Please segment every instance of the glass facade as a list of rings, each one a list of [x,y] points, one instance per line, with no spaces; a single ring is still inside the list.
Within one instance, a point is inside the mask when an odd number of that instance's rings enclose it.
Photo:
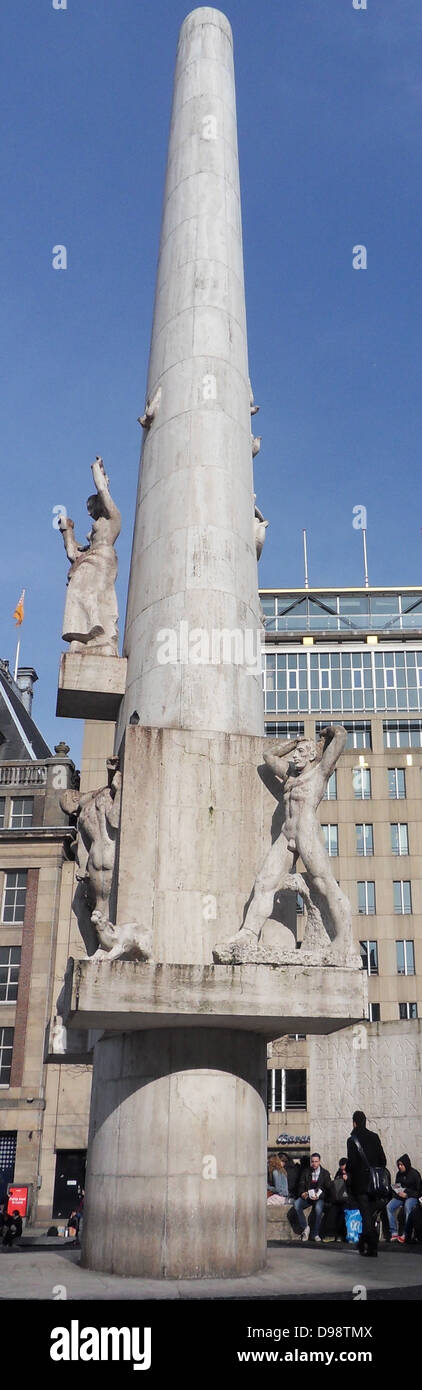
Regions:
[[[306,592],[302,591],[267,595],[263,594],[261,599],[264,616],[266,632],[309,634],[320,632],[332,632],[338,634],[369,633],[422,632],[422,590],[378,592],[357,590],[337,593],[320,591]]]
[[[336,651],[322,649],[300,652],[290,651],[264,650],[264,686],[265,710],[267,714],[298,712],[309,713],[322,711],[328,714],[394,711],[422,711],[422,650],[406,648],[401,649]]]

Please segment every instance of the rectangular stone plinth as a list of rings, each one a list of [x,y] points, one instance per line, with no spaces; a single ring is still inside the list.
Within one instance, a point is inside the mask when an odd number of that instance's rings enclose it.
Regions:
[[[109,1032],[175,1027],[206,1027],[242,1029],[260,1033],[270,1039],[289,1033],[325,1034],[348,1026],[363,1019],[366,1008],[366,977],[362,971],[340,967],[281,965],[204,965],[157,964],[126,961],[69,961],[62,998],[63,1018],[67,1029],[105,1029]]]
[[[65,653],[61,655],[56,713],[59,717],[111,721],[116,720],[126,684],[127,660],[119,657],[95,655],[88,653]]]

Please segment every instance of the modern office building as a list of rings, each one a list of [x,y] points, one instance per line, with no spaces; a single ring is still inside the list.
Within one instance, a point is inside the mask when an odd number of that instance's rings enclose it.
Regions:
[[[315,739],[324,725],[340,722],[347,728],[346,750],[328,785],[327,796],[320,807],[321,830],[338,881],[352,903],[355,935],[369,979],[369,1028],[345,1031],[329,1039],[282,1039],[272,1045],[268,1061],[269,1144],[272,1148],[279,1135],[310,1136],[310,1143],[332,1142],[334,1160],[344,1129],[342,1105],[347,1107],[346,1134],[350,1129],[350,1108],[366,1108],[392,1138],[422,1161],[420,1065],[421,1055],[422,967],[422,588],[401,588],[260,590],[265,620],[264,689],[266,734],[279,740],[301,734]],[[297,939],[301,939],[301,902],[297,912]]]

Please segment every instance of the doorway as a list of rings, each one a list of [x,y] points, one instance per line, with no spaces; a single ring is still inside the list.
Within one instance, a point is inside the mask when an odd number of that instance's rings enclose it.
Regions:
[[[85,1185],[86,1155],[86,1149],[82,1150],[61,1150],[56,1153],[56,1168],[52,1219],[68,1219],[72,1212],[79,1207]]]

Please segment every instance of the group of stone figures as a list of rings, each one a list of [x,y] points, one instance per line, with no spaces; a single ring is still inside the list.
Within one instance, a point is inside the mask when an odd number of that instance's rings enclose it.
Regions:
[[[262,930],[272,916],[276,897],[281,893],[302,894],[306,926],[299,959],[303,962],[351,962],[354,955],[350,903],[333,876],[316,813],[328,781],[345,744],[346,732],[340,727],[326,727],[317,743],[301,737],[284,742],[271,751],[264,751],[263,779],[278,803],[273,841],[256,878],[250,902],[241,927],[234,937],[216,944],[213,950],[214,961],[222,963],[275,963],[291,960],[292,953],[261,945]],[[60,798],[62,809],[77,820],[68,852],[77,860],[74,908],[88,954],[99,958],[152,959],[152,934],[143,930],[140,924],[113,925],[109,917],[120,815],[121,779],[117,757],[108,761],[108,785],[98,790],[84,793],[68,789]],[[299,856],[306,874],[296,872]]]
[[[300,958],[345,958],[353,954],[350,904],[334,878],[315,813],[346,739],[344,728],[327,727],[317,743],[301,738],[290,740],[264,754],[264,780],[278,802],[272,844],[259,871],[243,924],[234,937],[214,945],[213,960],[223,963],[286,960],[286,950],[265,947],[261,942],[263,926],[272,917],[276,895],[301,893],[307,922]],[[94,792],[67,791],[61,798],[62,809],[77,821],[70,851],[76,859],[77,888],[74,905],[88,954],[99,956],[151,959],[152,941],[139,924],[116,926],[110,921],[110,905],[120,813],[121,779],[117,758],[108,760],[108,785]],[[63,634],[73,652],[118,656],[116,587],[117,561],[114,546],[120,531],[121,515],[111,496],[102,458],[98,457],[92,467],[96,493],[88,498],[87,507],[93,522],[86,547],[75,542],[73,520],[63,515],[59,521],[70,566]],[[255,542],[257,559],[261,553],[267,522],[255,506]],[[160,404],[153,398],[140,421],[144,429],[149,429]],[[305,867],[306,877],[296,871],[299,857]],[[252,436],[252,454],[258,453],[259,441]],[[251,390],[251,415],[257,411]]]

